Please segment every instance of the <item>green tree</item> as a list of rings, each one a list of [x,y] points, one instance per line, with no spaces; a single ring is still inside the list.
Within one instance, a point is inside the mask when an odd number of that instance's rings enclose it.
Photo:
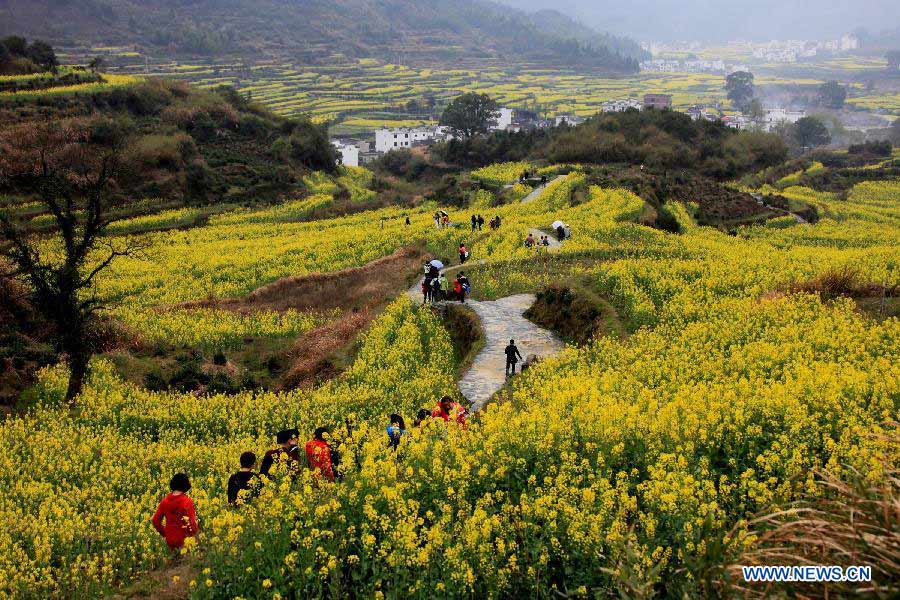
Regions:
[[[5,46],[12,55],[22,57],[26,56],[27,42],[24,37],[16,36],[10,36],[3,39],[1,43]]]
[[[726,79],[726,85],[727,97],[732,102],[735,107],[743,112],[747,112],[755,92],[754,81],[754,77],[752,73],[743,71],[737,71],[728,75]]]
[[[847,88],[836,81],[830,81],[821,85],[818,90],[818,100],[820,105],[832,109],[839,109],[843,107],[847,96]]]
[[[486,94],[478,94],[473,92],[461,95],[453,100],[447,107],[441,117],[440,124],[449,127],[457,135],[464,138],[469,138],[479,134],[487,133],[490,121],[495,118],[499,107],[496,101]]]
[[[796,143],[801,148],[813,148],[826,145],[831,142],[831,136],[826,126],[820,119],[813,117],[804,117],[797,121],[791,129],[791,135]]]
[[[893,144],[895,146],[900,146],[900,119],[896,119],[893,123],[889,131],[889,139]]]
[[[888,63],[888,69],[894,71],[900,69],[900,50],[894,50],[887,52],[886,56]]]
[[[105,68],[106,62],[104,58],[100,56],[95,57],[89,62],[88,67],[92,72],[97,73],[102,72]]]
[[[765,112],[762,103],[758,98],[753,98],[748,107],[748,115],[754,122],[758,122],[763,120],[765,116]]]
[[[26,52],[27,57],[42,68],[48,71],[58,66],[58,60],[52,47],[44,41],[35,40],[28,48]]]

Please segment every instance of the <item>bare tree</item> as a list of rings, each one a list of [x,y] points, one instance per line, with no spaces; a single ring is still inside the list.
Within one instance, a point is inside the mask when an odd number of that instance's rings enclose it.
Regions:
[[[101,342],[99,313],[117,300],[99,296],[95,285],[98,275],[118,258],[140,252],[143,246],[131,238],[108,238],[103,235],[113,219],[110,185],[123,165],[121,158],[128,132],[113,122],[90,123],[70,124],[51,123],[18,128],[0,142],[0,183],[3,187],[35,190],[54,219],[54,230],[49,240],[30,229],[7,210],[0,209],[0,253],[12,267],[4,276],[22,280],[32,307],[52,325],[52,336],[59,353],[66,356],[71,372],[66,398],[71,403],[82,389],[91,356],[98,350]]]

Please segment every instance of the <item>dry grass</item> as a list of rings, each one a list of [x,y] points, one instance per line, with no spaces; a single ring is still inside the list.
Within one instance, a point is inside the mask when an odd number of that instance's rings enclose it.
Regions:
[[[861,594],[877,598],[900,598],[900,471],[894,463],[889,462],[884,480],[876,484],[866,482],[854,470],[843,480],[823,471],[819,479],[825,493],[824,497],[804,501],[789,509],[766,515],[752,522],[752,527],[759,537],[757,543],[728,568],[730,593],[749,598],[789,597],[796,598],[822,598],[855,596]],[[873,582],[855,583],[835,583],[749,584],[742,581],[741,565],[810,565],[871,566]],[[897,424],[892,424],[893,432],[885,440],[891,449],[888,456],[895,456],[899,442]]]
[[[850,266],[846,265],[827,270],[816,278],[794,284],[788,291],[793,292],[817,293],[824,300],[832,300],[839,297],[862,298],[891,297],[896,296],[898,291],[896,286],[889,288],[876,284],[863,282],[858,270]]]
[[[363,266],[330,273],[323,273],[283,278],[261,287],[244,297],[230,299],[206,300],[181,304],[180,308],[215,308],[243,312],[254,312],[262,310],[284,311],[288,309],[294,309],[299,311],[340,309],[361,311],[377,307],[406,287],[411,277],[419,272],[427,257],[425,253],[415,248],[402,248],[393,254],[375,260]]]

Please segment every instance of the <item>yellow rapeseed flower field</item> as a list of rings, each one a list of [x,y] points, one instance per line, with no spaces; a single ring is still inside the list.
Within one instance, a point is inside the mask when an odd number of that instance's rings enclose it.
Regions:
[[[328,195],[265,210],[219,214],[202,228],[144,234],[152,260],[123,259],[100,284],[103,292],[133,294],[119,315],[137,328],[164,336],[188,336],[191,319],[215,321],[222,315],[151,312],[157,307],[189,300],[244,294],[281,276],[355,266],[417,241],[446,258],[461,240],[470,243],[475,293],[500,297],[573,272],[592,282],[628,322],[628,339],[601,338],[540,363],[515,380],[505,402],[490,404],[465,430],[438,422],[408,430],[396,452],[387,445],[386,414],[400,411],[410,424],[417,409],[455,392],[453,347],[437,316],[400,298],[366,332],[352,367],[317,390],[208,396],[149,392],[121,381],[103,359],[95,361],[88,386],[74,410],[59,406],[66,375],[61,367],[44,370],[31,409],[0,424],[0,519],[0,597],[95,597],[164,564],[168,552],[148,522],[173,471],[190,474],[202,532],[189,549],[199,565],[189,589],[194,598],[359,596],[392,598],[606,596],[633,582],[664,583],[670,594],[700,597],[722,558],[755,542],[746,523],[756,512],[819,491],[812,470],[856,471],[876,483],[899,450],[877,435],[900,417],[900,321],[867,318],[847,299],[824,301],[795,287],[834,269],[853,268],[863,283],[890,288],[899,282],[900,183],[861,183],[844,199],[802,188],[786,188],[784,195],[814,201],[824,218],[814,226],[783,220],[727,234],[693,225],[688,208],[672,206],[683,233],[670,234],[635,224],[643,201],[629,191],[586,186],[587,176],[576,171],[551,184],[535,201],[493,208],[503,227],[471,239],[462,214],[462,227],[434,228],[432,204],[405,211],[393,208],[307,223],[304,202],[328,202]],[[224,500],[224,485],[242,450],[265,451],[277,430],[296,425],[307,440],[318,425],[331,426],[330,440],[341,453],[341,483],[318,482],[308,471],[293,480],[278,474],[256,498],[235,509]],[[529,228],[548,229],[555,219],[570,224],[573,238],[552,254],[523,247]],[[257,315],[257,322],[232,325],[290,334],[310,315]],[[195,331],[191,344],[231,334],[212,327]],[[363,173],[348,172],[342,185],[368,189]]]

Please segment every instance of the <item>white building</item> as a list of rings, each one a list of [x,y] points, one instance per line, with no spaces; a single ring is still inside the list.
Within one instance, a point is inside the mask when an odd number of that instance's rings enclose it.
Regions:
[[[630,109],[642,110],[643,106],[642,101],[634,98],[629,98],[625,99],[620,99],[608,101],[603,103],[601,109],[603,113],[624,112]]]
[[[787,123],[792,124],[805,117],[806,113],[803,111],[790,111],[783,108],[777,108],[773,109],[767,109],[765,112],[764,123],[766,130],[771,130],[780,123]]]
[[[505,131],[510,129],[514,121],[515,111],[510,108],[500,108],[496,114],[495,123],[491,128],[493,130]]]
[[[554,122],[557,127],[563,124],[574,126],[583,123],[586,119],[582,117],[575,115],[564,115],[556,116]]]
[[[343,166],[347,166],[356,167],[360,166],[360,147],[357,145],[352,143],[348,143],[338,140],[332,140],[332,144],[341,155],[340,162]]]
[[[382,129],[376,131],[375,148],[376,152],[384,153],[397,149],[409,148],[418,144],[435,140],[439,135],[438,128],[430,127],[423,127],[419,128],[408,128]]]

